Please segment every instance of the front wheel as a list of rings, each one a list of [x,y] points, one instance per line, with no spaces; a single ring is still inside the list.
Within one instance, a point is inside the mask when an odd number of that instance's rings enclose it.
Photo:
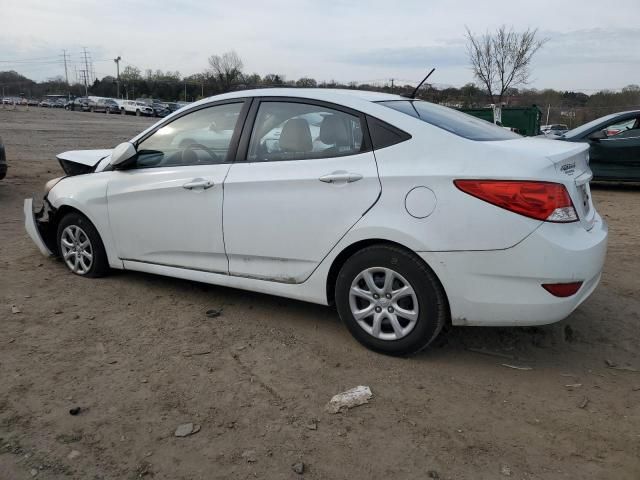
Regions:
[[[445,293],[438,279],[428,266],[416,255],[401,248],[390,245],[374,245],[360,250],[348,259],[339,272],[335,288],[336,305],[341,318],[354,337],[365,346],[377,352],[393,355],[411,355],[423,350],[436,338],[449,318],[449,311]]]
[[[72,212],[64,216],[58,225],[57,234],[57,241],[58,251],[66,266],[75,274],[90,277],[99,277],[105,275],[109,269],[108,259],[103,244],[95,226],[82,214]]]
[[[140,116],[141,114],[140,110],[136,110],[136,116]]]

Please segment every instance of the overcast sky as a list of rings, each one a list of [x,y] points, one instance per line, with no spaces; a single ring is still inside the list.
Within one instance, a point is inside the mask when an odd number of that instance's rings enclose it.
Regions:
[[[64,74],[61,49],[67,49],[72,61],[79,64],[82,47],[87,47],[93,59],[97,76],[115,75],[114,57],[122,56],[122,67],[129,64],[145,69],[179,70],[184,76],[206,69],[208,55],[235,50],[243,60],[246,72],[285,74],[287,80],[307,76],[322,80],[382,82],[392,77],[401,82],[417,81],[433,66],[438,67],[431,79],[436,84],[460,86],[473,80],[468,64],[464,39],[465,25],[475,32],[482,33],[503,24],[519,29],[536,28],[549,41],[534,59],[530,87],[591,91],[607,88],[614,89],[640,82],[640,0],[574,0],[508,0],[386,1],[329,0],[209,1],[105,0],[0,0],[0,70],[12,69],[37,80]],[[70,66],[70,78],[73,74],[73,62]]]

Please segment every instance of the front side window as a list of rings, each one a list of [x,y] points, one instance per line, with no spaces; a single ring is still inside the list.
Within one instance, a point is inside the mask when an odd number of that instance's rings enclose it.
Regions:
[[[261,103],[259,108],[249,144],[248,161],[270,161],[299,160],[328,158],[355,154],[362,151],[363,133],[360,117],[322,106],[290,102],[275,102],[267,101]]]
[[[143,168],[223,163],[226,160],[231,141],[243,104],[243,102],[219,105],[201,109],[183,116],[167,124],[139,143],[137,148],[138,152],[135,168]]]

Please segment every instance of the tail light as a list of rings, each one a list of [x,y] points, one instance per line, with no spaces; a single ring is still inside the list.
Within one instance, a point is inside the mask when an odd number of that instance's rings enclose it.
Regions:
[[[557,297],[568,297],[574,295],[581,287],[583,282],[572,282],[570,283],[542,284],[543,288],[553,295]]]
[[[566,187],[559,183],[536,181],[475,180],[455,180],[454,183],[459,190],[487,202],[510,211],[532,218],[543,221],[563,223],[577,221],[578,217]]]

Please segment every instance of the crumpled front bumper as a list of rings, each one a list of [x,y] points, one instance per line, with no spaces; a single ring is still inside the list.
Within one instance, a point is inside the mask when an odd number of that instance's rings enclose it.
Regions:
[[[33,198],[24,199],[25,228],[28,234],[44,256],[50,256],[55,255],[50,247],[51,241],[45,243],[45,239],[49,239],[50,237],[48,230],[49,222],[48,223],[49,213],[46,204],[38,211],[34,211],[34,205]],[[46,217],[46,221],[41,220]]]

